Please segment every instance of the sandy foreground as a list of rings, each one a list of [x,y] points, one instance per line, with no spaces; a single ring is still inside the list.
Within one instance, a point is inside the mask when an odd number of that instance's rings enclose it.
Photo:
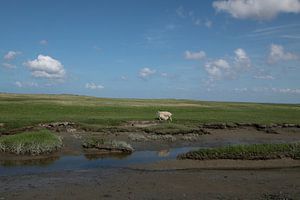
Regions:
[[[0,177],[0,199],[285,199],[300,199],[300,168],[255,169],[240,170],[224,169],[183,169],[179,170],[171,169],[157,169],[157,166],[153,165],[144,168],[140,167],[105,169],[106,168],[94,170],[61,172],[31,175]]]

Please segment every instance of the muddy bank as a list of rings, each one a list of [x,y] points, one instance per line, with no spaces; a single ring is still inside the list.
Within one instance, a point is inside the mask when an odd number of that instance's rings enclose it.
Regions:
[[[161,134],[210,134],[209,130],[222,129],[228,129],[232,130],[234,129],[253,128],[259,131],[276,134],[282,129],[291,128],[300,128],[300,124],[282,123],[259,124],[257,123],[201,123],[192,125],[188,125],[172,123],[161,121],[156,120],[148,121],[138,120],[140,121],[129,121],[119,125],[113,126],[107,126],[91,124],[83,124],[72,122],[64,121],[66,122],[59,122],[43,123],[31,126],[8,130],[1,131],[0,135],[9,135],[27,131],[37,130],[41,128],[45,128],[53,131],[60,132],[101,132],[111,133],[124,132],[139,132]],[[1,127],[5,127],[5,123],[0,123]]]
[[[300,171],[300,160],[296,160],[285,158],[286,159],[263,160],[231,160],[227,159],[211,160],[201,160],[203,161],[195,160],[169,160],[161,161],[149,164],[144,164],[132,165],[128,167],[132,169],[147,170],[180,170],[195,169],[202,170],[200,169],[213,170],[241,170],[264,169],[274,169],[289,168],[293,168],[297,167]]]
[[[0,177],[0,198],[5,200],[8,199],[70,199],[143,199],[147,200],[154,199],[190,199],[219,200],[240,199],[251,200],[256,199],[260,200],[273,199],[292,199],[296,200],[300,198],[299,168],[289,169],[257,170],[179,170],[149,171],[126,169],[105,169],[101,168],[96,170],[86,170],[55,173],[47,173],[36,175],[31,175]]]

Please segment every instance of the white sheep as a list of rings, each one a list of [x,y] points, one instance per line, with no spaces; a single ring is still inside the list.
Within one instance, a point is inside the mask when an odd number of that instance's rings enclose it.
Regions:
[[[159,120],[168,120],[172,121],[172,113],[171,113],[167,111],[158,111],[157,114],[157,116]]]

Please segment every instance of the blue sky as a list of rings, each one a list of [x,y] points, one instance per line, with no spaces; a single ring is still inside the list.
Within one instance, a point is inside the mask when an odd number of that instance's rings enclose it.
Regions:
[[[26,0],[0,1],[0,22],[1,26],[0,49],[0,92],[21,93],[64,93],[89,95],[101,97],[144,98],[170,98],[224,101],[277,102],[288,103],[300,103],[300,0],[294,0],[218,0],[210,1],[186,0],[182,1],[168,0],[161,1],[131,0],[122,1],[116,0],[107,1]]]

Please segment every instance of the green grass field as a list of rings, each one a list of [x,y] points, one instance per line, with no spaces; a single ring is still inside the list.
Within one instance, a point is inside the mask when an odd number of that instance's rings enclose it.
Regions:
[[[157,110],[166,110],[173,113],[173,124],[192,124],[211,122],[240,122],[270,124],[271,123],[300,123],[300,104],[269,104],[247,103],[211,102],[188,100],[158,99],[113,99],[71,95],[33,95],[11,94],[0,94],[0,130],[3,131],[46,122],[65,121],[69,121],[86,124],[109,125],[116,125],[129,120],[155,120]]]

